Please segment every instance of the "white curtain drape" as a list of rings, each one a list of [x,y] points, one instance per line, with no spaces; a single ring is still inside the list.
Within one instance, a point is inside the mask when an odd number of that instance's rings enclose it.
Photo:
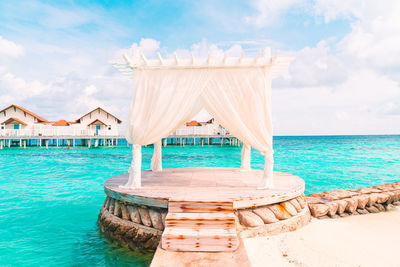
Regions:
[[[272,127],[270,74],[265,68],[236,68],[234,69],[218,69],[214,70],[214,75],[200,95],[201,102],[208,112],[219,122],[233,135],[242,140],[244,144],[250,145],[261,152],[265,157],[264,173],[261,188],[273,187],[273,168]]]
[[[134,77],[134,85],[128,120],[126,135],[127,141],[135,146],[140,145],[145,145],[158,142],[162,138],[167,136],[199,112],[202,108],[198,100],[200,94],[210,78],[209,69],[175,69],[171,70],[151,69],[138,70]],[[138,170],[139,163],[135,161],[140,159],[134,155],[142,152],[136,147],[130,169],[128,182],[126,186],[130,185],[139,184],[134,179],[140,179],[140,169]],[[161,166],[161,156],[154,161],[154,166]]]
[[[151,165],[152,170],[157,171],[162,170],[161,155],[161,139],[166,137],[199,112],[203,106],[219,122],[233,135],[243,141],[244,146],[242,152],[242,169],[250,169],[250,145],[265,155],[264,173],[261,188],[273,188],[273,160],[272,137],[271,98],[270,76],[267,68],[255,67],[241,67],[239,68],[193,68],[171,69],[141,69],[135,71],[134,86],[128,121],[126,136],[128,141],[133,144],[133,156],[127,187],[140,187],[141,155],[141,145],[155,143],[154,153]]]

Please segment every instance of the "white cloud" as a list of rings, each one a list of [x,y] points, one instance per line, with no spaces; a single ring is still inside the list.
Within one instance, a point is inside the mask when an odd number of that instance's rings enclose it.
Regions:
[[[281,16],[285,12],[291,8],[298,6],[305,1],[301,0],[255,0],[251,2],[256,11],[256,15],[246,16],[243,18],[246,23],[252,24],[258,27],[263,27],[271,25],[275,23]]]
[[[354,58],[361,64],[366,64],[381,68],[400,67],[400,2],[396,0],[378,1],[373,1],[353,0],[347,1],[317,0],[314,7],[316,14],[323,16],[327,22],[340,18],[351,18],[353,21],[351,25],[352,30],[339,42],[337,47],[345,56]]]
[[[340,83],[346,79],[348,70],[345,65],[346,64],[338,55],[334,54],[328,42],[324,41],[320,41],[315,47],[306,47],[294,53],[295,59],[289,66],[290,85],[296,87],[326,85],[332,85]],[[283,82],[278,79],[278,86]],[[286,87],[288,85],[287,81],[283,83]]]
[[[0,36],[0,56],[17,57],[24,55],[25,52],[24,47],[20,45],[8,40],[3,38],[4,37]]]

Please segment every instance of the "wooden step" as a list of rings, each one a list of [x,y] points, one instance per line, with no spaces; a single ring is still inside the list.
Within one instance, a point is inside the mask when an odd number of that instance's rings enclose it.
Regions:
[[[223,212],[214,212],[212,213],[168,213],[165,220],[165,227],[185,228],[196,229],[207,229],[211,228],[226,229],[235,228],[235,217],[233,213]]]
[[[181,212],[182,213],[186,213],[211,212],[233,212],[233,202],[228,202],[206,201],[179,201],[169,200],[168,204],[168,208],[169,212],[177,213]]]
[[[239,244],[238,238],[235,229],[213,229],[211,228],[203,229],[175,228],[165,228],[164,232],[162,236],[161,245],[163,249],[177,251],[204,251],[202,252],[232,251],[236,250]]]

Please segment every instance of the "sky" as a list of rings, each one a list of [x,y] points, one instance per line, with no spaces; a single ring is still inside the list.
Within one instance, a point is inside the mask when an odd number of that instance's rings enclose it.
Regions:
[[[20,105],[49,120],[67,119],[71,122],[99,105],[126,122],[132,87],[131,80],[117,71],[109,62],[121,58],[122,54],[138,47],[148,58],[155,57],[158,51],[164,57],[169,57],[175,52],[181,57],[188,56],[191,51],[196,56],[203,56],[210,52],[214,57],[226,52],[231,56],[239,56],[243,50],[247,56],[255,56],[264,47],[271,47],[273,53],[279,49],[281,55],[295,57],[289,68],[272,82],[274,135],[390,134],[400,134],[400,12],[400,0],[374,1],[346,0],[262,0],[240,1],[211,0],[207,1],[88,1],[16,1],[0,0],[0,109],[12,104]],[[206,120],[207,114],[203,111],[195,119]]]

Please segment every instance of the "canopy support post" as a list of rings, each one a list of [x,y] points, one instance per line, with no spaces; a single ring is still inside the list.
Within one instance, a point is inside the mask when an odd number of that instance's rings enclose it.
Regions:
[[[265,159],[264,172],[260,188],[258,189],[270,189],[274,188],[273,166],[274,162],[274,161],[272,153],[266,153],[265,155]]]
[[[133,144],[132,148],[133,156],[130,168],[129,169],[129,176],[128,181],[124,186],[120,186],[120,187],[130,189],[140,188],[141,186],[141,170],[142,160],[141,145],[135,144]]]
[[[251,146],[247,144],[243,144],[242,150],[241,153],[241,171],[247,171],[251,170]]]
[[[162,142],[160,139],[158,142],[154,143],[154,150],[153,155],[151,161],[151,169],[153,172],[157,172],[162,171]]]

